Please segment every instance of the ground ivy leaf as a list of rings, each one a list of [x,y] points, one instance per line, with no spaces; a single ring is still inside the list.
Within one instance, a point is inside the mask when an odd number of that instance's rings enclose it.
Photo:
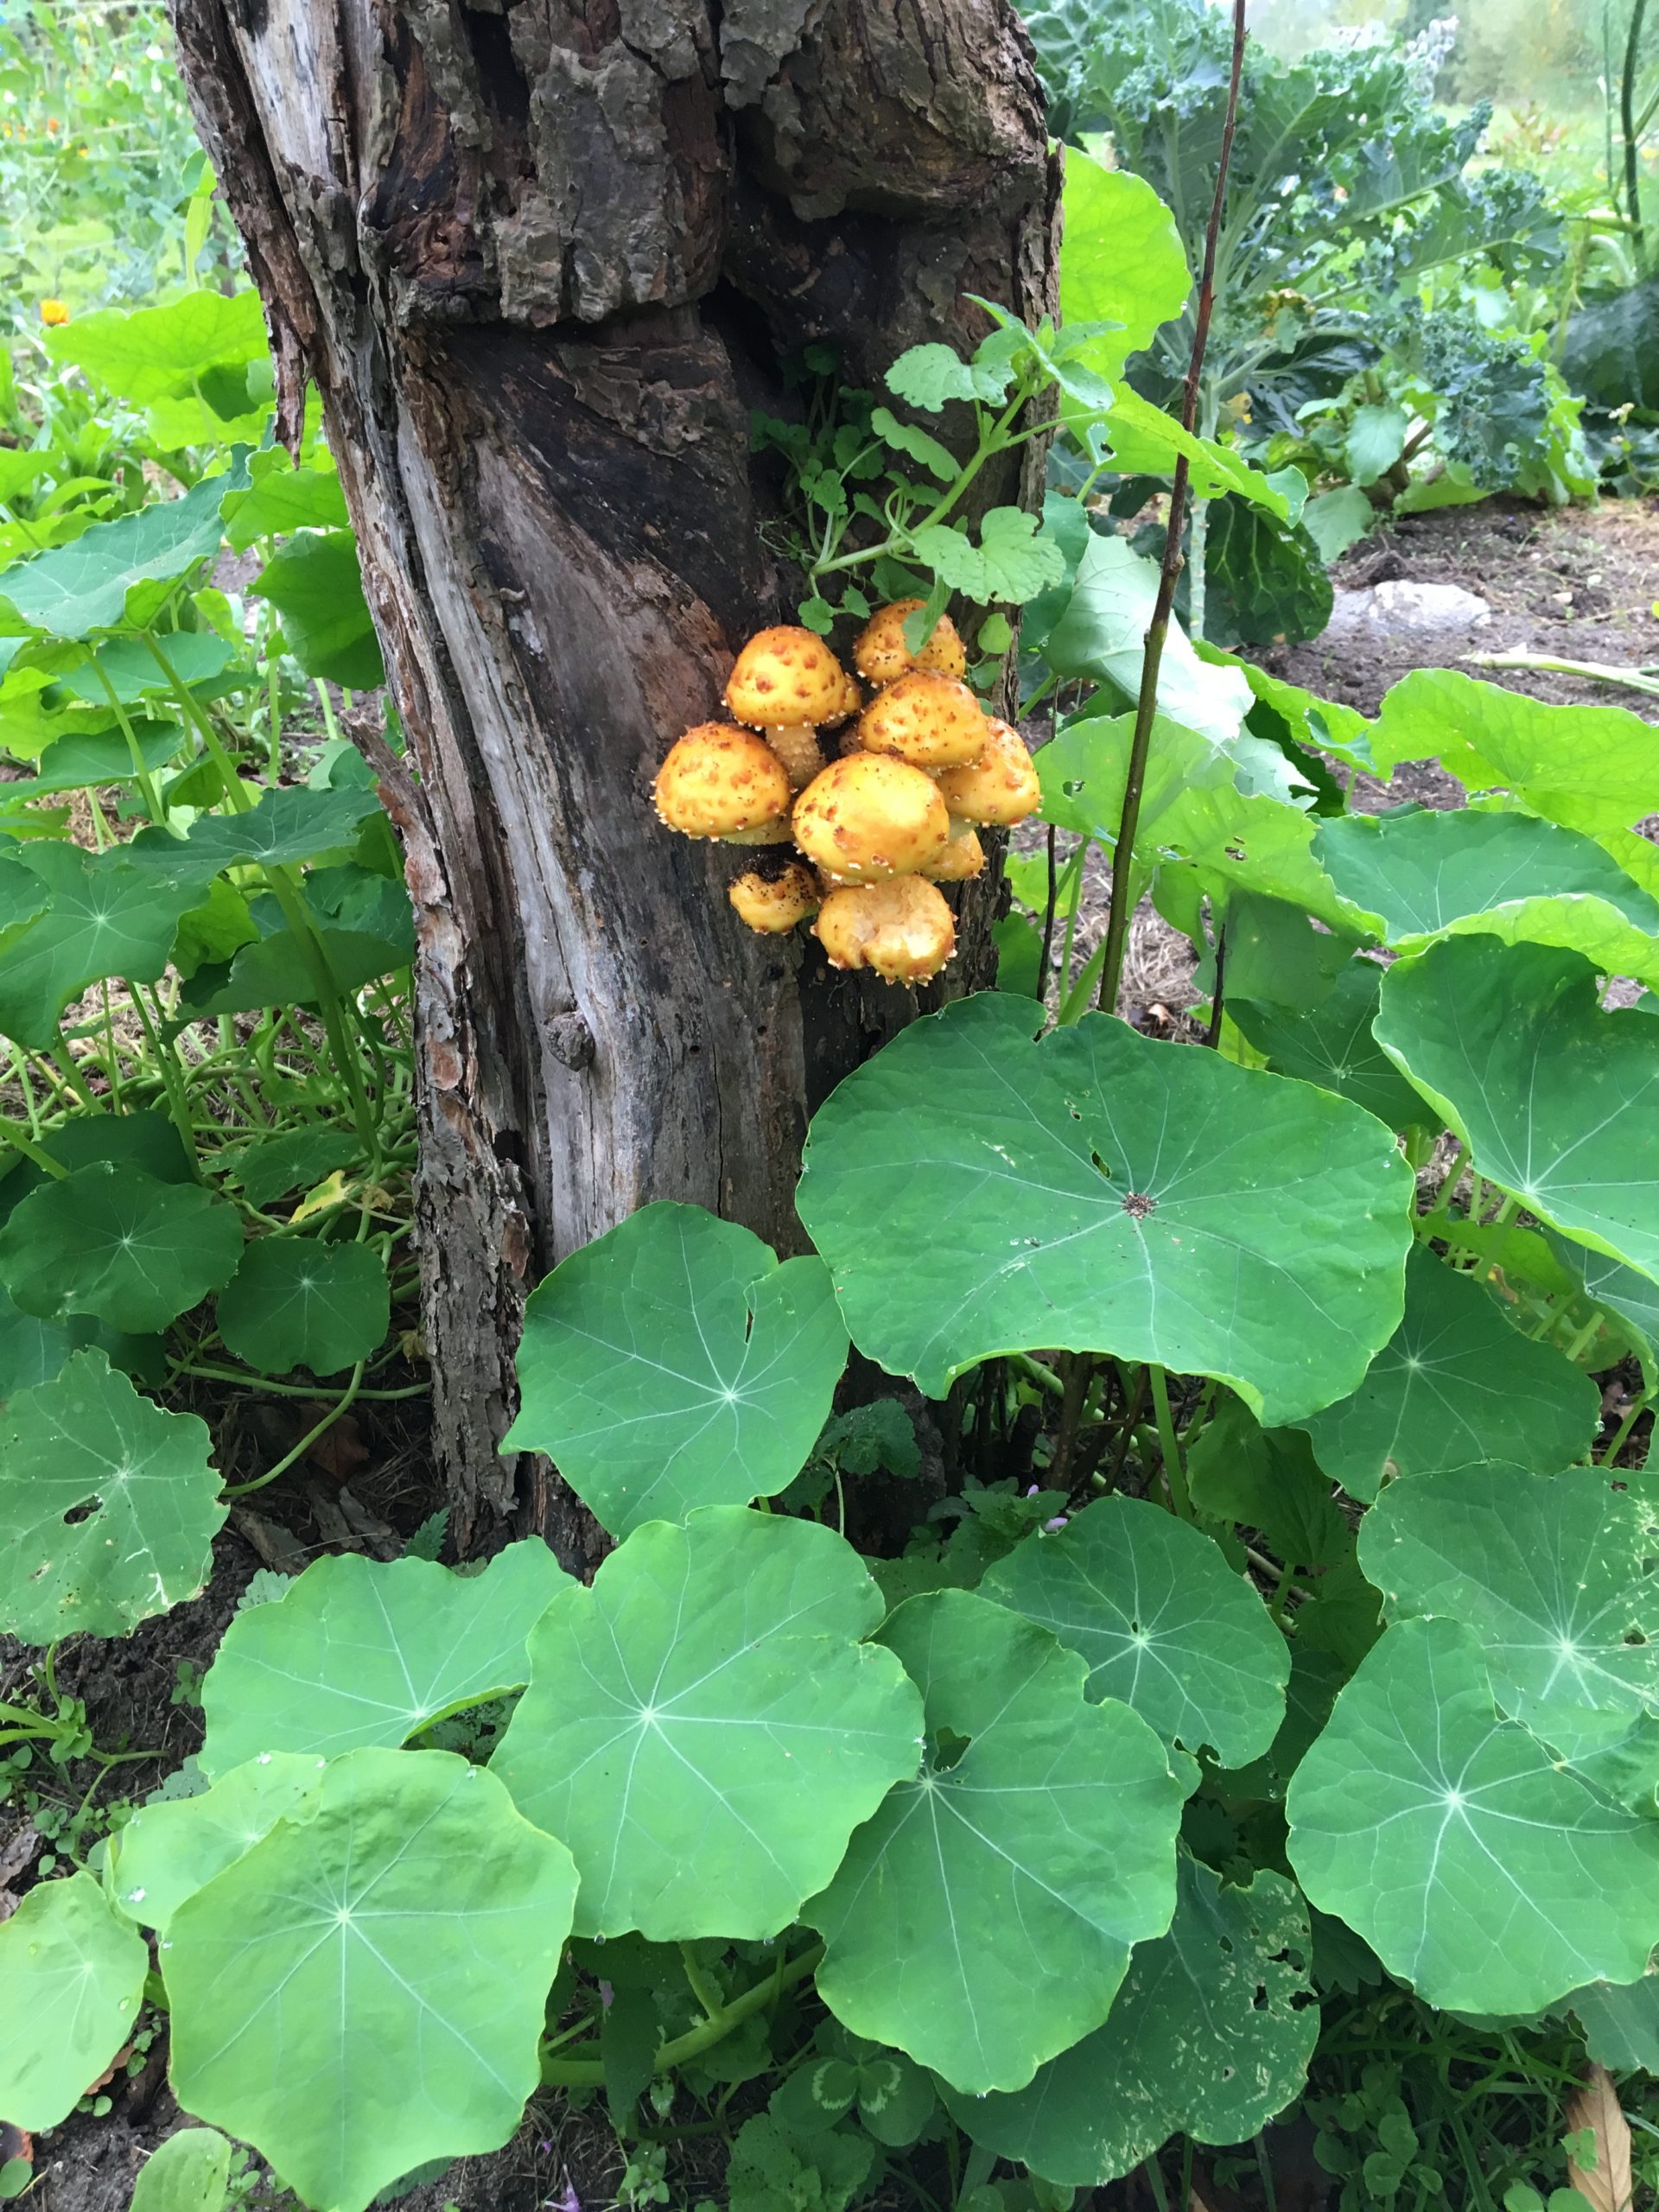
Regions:
[[[527,1816],[569,1843],[582,1875],[578,1932],[609,1936],[637,1929],[652,1941],[767,1939],[788,1925],[840,1862],[849,1834],[896,1780],[915,1770],[920,1700],[891,1653],[861,1641],[880,1620],[883,1602],[858,1556],[836,1533],[808,1522],[717,1505],[690,1513],[683,1526],[652,1522],[638,1529],[601,1565],[590,1588],[569,1585],[556,1598],[530,1637],[531,1681],[492,1763]]]
[[[1415,1476],[1497,1462],[1540,1472],[1569,1463],[1586,1452],[1597,1429],[1600,1401],[1596,1385],[1556,1348],[1526,1338],[1508,1319],[1494,1294],[1419,1246],[1408,1257],[1404,1318],[1354,1394],[1301,1422],[1321,1469],[1354,1497],[1370,1503],[1388,1476]]]
[[[254,2145],[303,2200],[341,2212],[361,2212],[381,2189],[426,2161],[496,2149],[510,2138],[539,2078],[537,2051],[548,1993],[569,1931],[576,1878],[567,1850],[524,1821],[491,1775],[448,1753],[359,1750],[331,1764],[307,1804],[177,1909],[163,1962],[171,2011],[171,2080],[185,2108]]]
[[[1581,1242],[1659,1279],[1659,1152],[1654,1140],[1656,1101],[1659,1101],[1659,1022],[1635,1008],[1609,1014],[1600,1011],[1596,969],[1575,953],[1475,937],[1449,939],[1392,967],[1385,980],[1375,1034],[1416,1086],[1436,1103],[1470,1150],[1477,1171],[1520,1198],[1527,1209]]]
[[[824,1264],[812,1256],[781,1262],[756,1235],[690,1205],[648,1205],[561,1263],[530,1295],[518,1362],[522,1404],[502,1448],[543,1451],[609,1531],[620,1536],[648,1519],[677,1519],[699,1504],[739,1504],[782,1491],[802,1467],[830,1412],[848,1344]]]
[[[58,2126],[107,2069],[136,2026],[149,1961],[148,1948],[134,1929],[111,1909],[94,1876],[82,1872],[65,1879],[38,1882],[0,1930],[0,2109],[16,2127],[40,2132]]]
[[[1266,1056],[1273,1071],[1337,1091],[1397,1130],[1413,1126],[1439,1128],[1439,1116],[1388,1058],[1371,1033],[1384,971],[1376,961],[1355,957],[1340,968],[1332,989],[1320,1006],[1301,1013],[1226,995],[1226,1011],[1251,1045]]]
[[[0,1280],[22,1308],[54,1319],[67,1313],[88,1313],[130,1334],[159,1330],[229,1281],[243,1253],[243,1233],[236,1210],[200,1186],[168,1185],[134,1167],[97,1162],[38,1187],[18,1204],[0,1231]]]
[[[1050,2062],[1019,2092],[981,2098],[946,2097],[952,2114],[974,2141],[1060,2185],[1089,2190],[1125,2176],[1179,2131],[1205,2145],[1245,2141],[1289,2104],[1303,2086],[1318,2035],[1320,2014],[1307,1978],[1311,1947],[1306,1909],[1293,1884],[1270,1871],[1259,1872],[1248,1887],[1224,1886],[1212,1871],[1182,1852],[1179,1859],[1176,1916],[1166,1936],[1136,1946],[1125,1981],[1103,2027]]]
[[[364,1746],[395,1747],[449,1713],[516,1688],[528,1678],[525,1638],[533,1624],[569,1580],[539,1537],[511,1544],[478,1573],[462,1575],[431,1561],[408,1557],[385,1564],[349,1554],[317,1560],[295,1580],[281,1600],[238,1613],[232,1621],[202,1687],[207,1738],[200,1760],[204,1771],[217,1778],[268,1751],[333,1756]]]
[[[1399,1317],[1411,1177],[1389,1135],[1373,1117],[1325,1091],[1142,1039],[1116,1018],[1094,1014],[1033,1043],[1038,1015],[1029,1002],[988,992],[914,1024],[838,1088],[811,1124],[798,1210],[830,1267],[855,1343],[893,1373],[910,1373],[931,1396],[984,1357],[1045,1346],[1103,1351],[1228,1380],[1270,1422],[1294,1421],[1354,1387]]]
[[[1237,1767],[1268,1750],[1283,1717],[1289,1648],[1252,1586],[1230,1567],[1211,1537],[1147,1501],[1110,1496],[1087,1506],[1056,1534],[1028,1539],[990,1568],[980,1584],[981,1593],[1048,1629],[1090,1666],[1085,1694],[1092,1700],[1115,1698],[1137,1711],[1163,1739],[1194,1752],[1210,1745],[1222,1767]]]
[[[225,1775],[209,1789],[185,1799],[159,1799],[139,1807],[111,1839],[111,1894],[126,1916],[165,1937],[174,1913],[183,1902],[246,1853],[315,1788],[327,1762],[318,1755],[264,1753]]]
[[[1659,1705],[1659,1496],[1640,1476],[1587,1466],[1546,1476],[1479,1466],[1389,1486],[1361,1525],[1358,1557],[1369,1580],[1384,1592],[1390,1617],[1444,1616],[1464,1624],[1479,1638],[1500,1707],[1571,1759],[1620,1738],[1643,1712]]]
[[[211,1540],[226,1517],[206,1425],[194,1415],[165,1412],[140,1395],[99,1349],[73,1352],[55,1380],[16,1393],[0,1414],[0,1627],[28,1643],[47,1644],[75,1632],[113,1637],[201,1592],[211,1568]]]
[[[1474,1633],[1452,1620],[1413,1619],[1389,1628],[1338,1697],[1331,1720],[1300,1766],[1287,1793],[1290,1860],[1311,1902],[1349,1923],[1430,2005],[1481,2013],[1535,2013],[1590,1980],[1632,1980],[1643,1971],[1659,1929],[1659,1825],[1618,1810],[1585,1785],[1528,1729],[1496,1713],[1491,1678]]]
[[[390,1319],[390,1289],[384,1260],[367,1245],[296,1236],[268,1236],[246,1245],[235,1274],[219,1297],[215,1313],[220,1337],[233,1355],[260,1372],[280,1376],[302,1364],[317,1376],[331,1375],[367,1357],[385,1339]]]
[[[1040,2064],[1102,2024],[1124,1977],[1131,1945],[1166,1929],[1174,1903],[1173,1844],[1184,1794],[1152,1729],[1122,1704],[1085,1700],[1086,1663],[1045,1630],[971,1592],[947,1591],[909,1599],[880,1631],[923,1692],[927,1745],[924,1763],[855,1834],[833,1881],[803,1916],[824,1935],[828,1951],[816,1979],[824,2002],[852,2031],[900,2048],[964,2093],[1023,2088]]]

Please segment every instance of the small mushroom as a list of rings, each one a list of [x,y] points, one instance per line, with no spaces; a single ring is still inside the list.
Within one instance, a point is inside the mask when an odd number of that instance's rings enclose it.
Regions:
[[[658,772],[654,787],[658,817],[671,829],[696,838],[730,838],[758,843],[782,840],[756,834],[782,823],[782,837],[788,836],[787,817],[791,795],[787,771],[760,737],[728,724],[706,723],[689,730],[671,748]]]
[[[987,721],[985,742],[980,758],[973,764],[946,768],[938,777],[938,785],[950,815],[984,826],[1006,827],[1019,823],[1037,808],[1042,797],[1039,779],[1029,752],[1019,733],[1004,721],[993,718]]]
[[[769,878],[753,869],[737,877],[728,888],[728,900],[742,921],[752,930],[763,934],[784,934],[819,911],[823,895],[817,874],[804,864],[793,861],[777,876]]]
[[[978,760],[986,743],[988,719],[975,694],[960,680],[937,671],[917,671],[901,676],[880,691],[859,719],[858,735],[861,747],[872,753],[892,753],[918,767],[938,771]]]
[[[950,909],[935,885],[915,875],[881,882],[835,889],[824,899],[813,927],[832,966],[841,969],[868,969],[888,982],[917,982],[937,975],[955,950],[955,928]]]
[[[812,632],[792,626],[774,626],[757,633],[740,652],[725,690],[725,703],[735,721],[753,728],[807,726],[815,728],[844,718],[848,678],[828,645]]]
[[[825,760],[814,728],[809,724],[791,725],[766,725],[763,733],[766,743],[785,768],[793,791],[800,791],[824,767]]]
[[[952,820],[950,836],[943,854],[921,873],[934,882],[953,882],[969,880],[980,875],[986,864],[986,857],[976,829],[967,822]]]
[[[917,874],[939,857],[950,838],[950,818],[934,781],[919,769],[887,756],[861,753],[834,761],[799,796],[793,812],[794,840],[804,855],[836,882],[866,883]]]
[[[889,683],[915,669],[931,670],[960,678],[966,670],[966,652],[963,640],[948,617],[942,616],[919,653],[912,654],[904,637],[904,621],[925,604],[919,599],[904,599],[877,610],[853,646],[855,664],[862,676],[879,685]]]

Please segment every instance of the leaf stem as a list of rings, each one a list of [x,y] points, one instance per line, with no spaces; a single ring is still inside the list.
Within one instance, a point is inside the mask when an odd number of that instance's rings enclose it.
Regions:
[[[1154,1405],[1159,1440],[1173,1510],[1179,1518],[1191,1522],[1193,1516],[1179,1441],[1170,1407],[1166,1369],[1160,1363],[1149,1363],[1147,1369]]]
[[[226,1486],[220,1495],[228,1501],[237,1499],[264,1489],[294,1465],[348,1408],[359,1394],[365,1363],[360,1359],[355,1365],[345,1392],[293,1448],[263,1475],[245,1483]]]
[[[823,1960],[824,1946],[818,1942],[800,1954],[779,1973],[774,1971],[716,2009],[710,2017],[683,2035],[660,2046],[653,2062],[653,2075],[662,2074],[718,2044],[785,1989],[808,1977]],[[541,2071],[543,2087],[604,2088],[604,2069],[601,2060],[578,2058],[562,2060],[543,2056]]]

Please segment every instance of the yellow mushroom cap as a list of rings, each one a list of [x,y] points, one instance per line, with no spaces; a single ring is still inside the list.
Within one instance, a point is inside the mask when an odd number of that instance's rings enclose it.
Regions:
[[[976,829],[964,823],[953,823],[950,838],[943,854],[922,873],[935,882],[966,881],[980,875],[986,865],[986,857]]]
[[[985,744],[988,720],[974,693],[962,681],[937,671],[916,671],[900,677],[880,692],[861,717],[858,726],[859,742],[868,752],[893,753],[918,767],[938,770],[978,760]]]
[[[761,631],[741,649],[728,682],[724,702],[736,721],[754,727],[808,725],[816,727],[843,719],[848,677],[825,641],[804,627],[778,626]]]
[[[717,838],[753,830],[787,813],[791,802],[790,779],[783,765],[759,736],[728,724],[707,723],[690,729],[673,746],[658,772],[655,785],[656,809],[660,819],[669,827],[690,836]]]
[[[955,928],[950,909],[935,885],[918,876],[909,876],[888,881],[836,889],[826,897],[813,925],[831,964],[841,969],[868,969],[890,982],[918,982],[937,975],[955,949]]]
[[[742,921],[753,931],[781,935],[818,911],[823,896],[814,871],[801,862],[792,861],[777,876],[769,878],[751,870],[736,878],[728,888],[728,900]]]
[[[838,882],[865,883],[916,874],[938,858],[950,837],[950,819],[934,782],[920,770],[890,757],[861,753],[833,761],[799,796],[793,814],[795,842],[804,856]]]
[[[986,724],[987,736],[982,754],[976,763],[945,769],[938,779],[938,788],[951,815],[982,825],[1002,827],[1017,823],[1035,810],[1042,798],[1039,779],[1029,752],[1019,733],[1005,722],[992,717]]]
[[[888,683],[915,669],[934,670],[960,678],[966,668],[966,652],[963,640],[948,617],[941,617],[920,653],[912,654],[904,637],[904,624],[908,616],[925,606],[920,599],[905,599],[879,609],[861,632],[854,646],[854,663],[861,674],[878,684]]]

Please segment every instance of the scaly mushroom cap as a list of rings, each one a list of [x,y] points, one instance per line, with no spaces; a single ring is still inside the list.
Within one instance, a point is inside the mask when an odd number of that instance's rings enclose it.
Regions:
[[[794,806],[794,840],[804,855],[838,882],[867,883],[917,874],[940,856],[950,837],[950,818],[933,780],[918,769],[889,757],[861,753],[833,761],[803,792]]]
[[[790,863],[779,874],[771,879],[752,870],[736,878],[728,888],[728,899],[741,920],[754,931],[769,934],[784,934],[817,912],[823,897],[815,872],[798,861]]]
[[[825,641],[804,627],[778,626],[761,631],[741,649],[723,695],[734,721],[752,727],[808,725],[815,728],[842,718],[848,678]]]
[[[728,724],[707,723],[689,730],[672,747],[658,772],[654,789],[658,816],[669,828],[694,837],[720,838],[754,831],[787,814],[792,793],[785,767],[760,737]]]
[[[836,714],[828,718],[830,727],[844,721],[859,714],[864,703],[862,690],[851,676],[843,675],[843,686],[842,696]]]
[[[976,830],[969,823],[952,821],[952,833],[944,853],[922,873],[934,882],[957,882],[977,878],[986,865],[986,856]]]
[[[832,966],[842,969],[868,969],[889,982],[916,982],[936,976],[955,949],[955,928],[950,909],[935,885],[918,876],[909,876],[888,881],[833,890],[824,900],[813,927]]]
[[[966,652],[963,640],[948,617],[941,617],[920,653],[912,655],[903,634],[906,619],[925,605],[920,599],[904,599],[877,610],[853,646],[855,664],[862,676],[878,684],[886,684],[916,669],[937,671],[960,678],[966,670]]]
[[[938,788],[951,815],[985,826],[1007,827],[1021,821],[1039,805],[1042,790],[1029,752],[1019,733],[1005,722],[991,717],[986,724],[987,737],[979,760],[971,765],[947,768],[938,777]]]
[[[900,677],[883,690],[864,711],[858,724],[859,743],[868,753],[893,754],[918,767],[937,771],[977,760],[985,746],[988,721],[975,694],[960,680],[936,671],[917,671]]]
[[[769,747],[785,765],[793,792],[802,790],[826,765],[815,728],[809,724],[766,726],[763,733]]]

